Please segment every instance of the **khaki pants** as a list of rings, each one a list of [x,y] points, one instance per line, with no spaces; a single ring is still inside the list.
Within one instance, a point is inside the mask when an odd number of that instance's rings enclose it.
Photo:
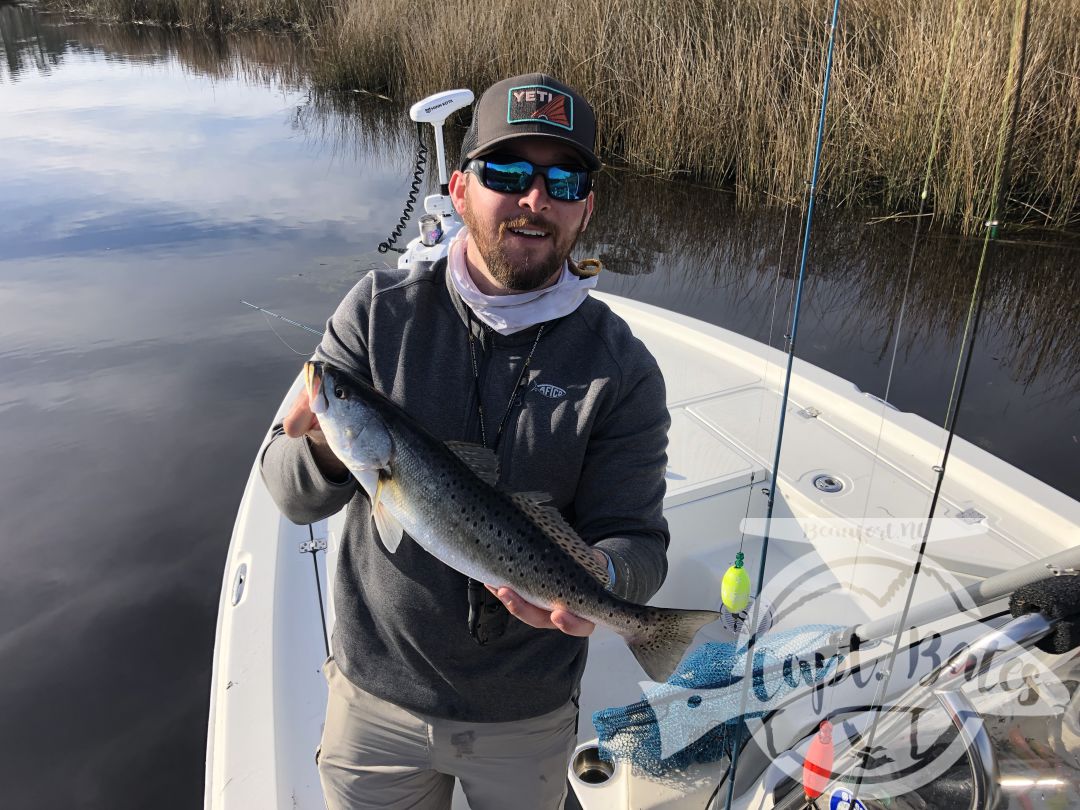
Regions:
[[[329,685],[328,705],[319,758],[320,777],[328,810],[450,809],[455,777],[459,779],[472,810],[557,810],[563,806],[566,788],[566,769],[576,741],[577,707],[571,702],[551,713],[521,721],[500,723],[468,723],[415,714],[367,693],[352,684],[329,659],[323,669]]]

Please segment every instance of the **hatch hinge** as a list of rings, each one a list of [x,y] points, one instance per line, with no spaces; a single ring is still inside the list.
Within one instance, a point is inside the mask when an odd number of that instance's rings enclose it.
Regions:
[[[974,508],[969,508],[957,514],[958,518],[969,524],[975,524],[986,519],[986,516]]]
[[[327,547],[327,540],[324,536],[319,538],[314,538],[304,541],[299,544],[299,549],[300,553],[305,553],[322,551],[326,551]]]

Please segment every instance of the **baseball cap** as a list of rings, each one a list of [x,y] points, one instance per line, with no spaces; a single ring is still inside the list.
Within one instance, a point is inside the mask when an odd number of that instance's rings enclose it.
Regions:
[[[524,137],[545,137],[564,142],[578,152],[590,170],[598,170],[603,165],[594,152],[596,125],[593,109],[583,97],[567,85],[543,73],[531,73],[513,77],[497,82],[484,91],[475,107],[472,122],[463,141],[459,168],[464,169],[468,161],[492,150],[495,146]]]

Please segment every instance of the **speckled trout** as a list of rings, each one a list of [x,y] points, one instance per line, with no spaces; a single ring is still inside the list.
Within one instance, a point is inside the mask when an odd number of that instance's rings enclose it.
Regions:
[[[543,493],[511,493],[497,487],[498,471],[495,454],[477,444],[439,441],[390,400],[367,384],[328,364],[312,361],[305,366],[307,392],[329,446],[367,490],[379,538],[392,554],[405,533],[434,556],[462,574],[489,585],[510,587],[528,601],[549,611],[559,607],[620,634],[649,677],[662,682],[671,675],[699,628],[719,618],[717,611],[655,608],[626,601],[606,590],[607,570]]]

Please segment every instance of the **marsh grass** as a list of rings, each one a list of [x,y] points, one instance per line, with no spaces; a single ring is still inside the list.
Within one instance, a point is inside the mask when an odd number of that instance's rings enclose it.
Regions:
[[[322,83],[376,88],[398,98],[415,98],[449,85],[480,87],[507,75],[528,70],[551,71],[596,100],[603,157],[644,171],[734,186],[741,198],[764,194],[791,203],[803,195],[818,110],[829,4],[820,0],[689,0],[673,15],[671,3],[654,0],[594,0],[591,4],[529,0],[507,4],[468,3],[432,19],[418,0],[388,5],[352,2],[327,39],[318,75]],[[952,38],[956,42],[942,125],[941,146],[930,177],[931,208],[942,216],[977,226],[987,209],[1003,102],[1015,2],[1011,0],[852,0],[846,3],[838,36],[821,185],[832,204],[869,203],[898,211],[917,205]],[[1035,4],[1029,46],[1029,66],[1014,154],[1011,195],[1025,217],[1063,226],[1076,211],[1080,164],[1080,0]]]
[[[245,0],[59,0],[122,20],[148,17],[191,25],[285,25],[310,30],[318,55],[313,75],[316,87],[341,90],[362,88],[406,102],[454,85],[479,89],[510,74],[537,70],[549,72],[580,89],[597,107],[601,157],[641,172],[734,188],[742,202],[764,196],[787,204],[804,195],[819,104],[830,1],[821,0],[599,0],[517,0],[513,4],[460,0],[439,6],[413,0]],[[838,34],[820,189],[830,205],[874,205],[894,213],[917,208],[952,40],[955,48],[941,127],[940,148],[931,168],[928,199],[937,219],[978,231],[988,211],[1016,4],[1014,0],[846,0]],[[1080,0],[1034,3],[1026,81],[1013,158],[1009,217],[1048,226],[1067,227],[1080,210]]]

